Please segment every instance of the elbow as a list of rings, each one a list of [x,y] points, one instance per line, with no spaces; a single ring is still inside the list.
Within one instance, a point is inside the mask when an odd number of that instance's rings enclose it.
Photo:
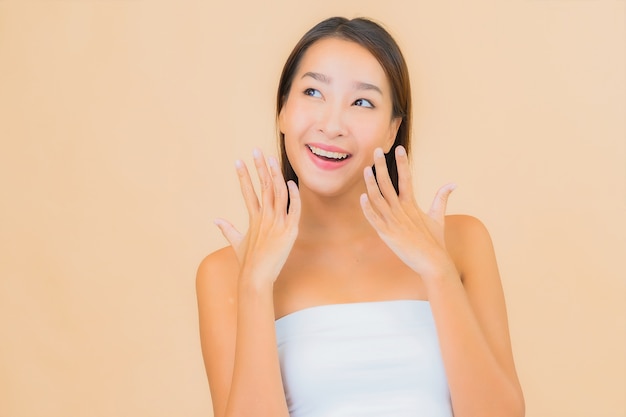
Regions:
[[[525,417],[525,402],[522,391],[519,387],[516,388],[512,387],[509,389],[489,393],[485,391],[481,401],[475,396],[470,398],[462,405],[459,400],[453,402],[453,413],[455,417]]]
[[[521,386],[516,378],[515,380],[505,385],[509,388],[500,392],[500,401],[496,401],[497,405],[491,414],[489,413],[490,416],[499,417],[525,417],[525,400]]]
[[[508,402],[509,414],[504,414],[512,417],[525,417],[525,401],[522,389],[520,384],[517,380],[513,383],[509,392],[508,398]]]
[[[479,416],[502,417],[525,417],[525,403],[523,397],[513,398],[502,401],[496,401],[490,406],[485,408],[489,410],[487,413],[485,409],[481,412],[470,415]]]
[[[522,390],[518,389],[516,393],[516,398],[512,407],[512,414],[510,415],[517,417],[525,417],[525,401]]]
[[[512,388],[506,397],[501,401],[493,412],[489,414],[495,417],[525,417],[525,400],[521,388],[517,387],[516,388]]]

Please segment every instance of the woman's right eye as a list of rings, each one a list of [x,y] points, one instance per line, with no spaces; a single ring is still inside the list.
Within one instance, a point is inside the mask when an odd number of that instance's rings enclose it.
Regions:
[[[308,88],[304,90],[304,94],[308,96],[314,97],[318,98],[321,97],[321,93],[319,90],[311,88]]]

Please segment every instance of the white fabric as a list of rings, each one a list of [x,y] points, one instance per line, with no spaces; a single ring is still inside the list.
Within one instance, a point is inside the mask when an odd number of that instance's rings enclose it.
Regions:
[[[427,301],[409,300],[389,301],[326,305],[303,309],[276,320],[277,341],[284,387],[291,417],[452,417],[449,393],[430,305]]]

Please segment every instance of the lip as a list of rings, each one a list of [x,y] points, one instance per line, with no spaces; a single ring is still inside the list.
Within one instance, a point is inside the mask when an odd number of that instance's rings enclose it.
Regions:
[[[306,151],[314,165],[323,170],[334,170],[342,167],[348,163],[351,158],[351,154],[340,148],[335,146],[315,143],[311,143],[304,147]],[[326,151],[331,152],[345,153],[349,155],[348,157],[342,160],[336,161],[326,160],[319,157],[312,152],[309,146],[311,146],[322,149]]]

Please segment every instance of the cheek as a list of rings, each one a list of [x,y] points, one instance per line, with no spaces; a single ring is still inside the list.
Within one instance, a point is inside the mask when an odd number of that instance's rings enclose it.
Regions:
[[[361,116],[353,119],[351,125],[351,130],[355,136],[360,138],[369,144],[374,147],[380,146],[385,147],[392,133],[392,129],[387,118],[379,117],[365,117]]]
[[[300,134],[308,128],[310,127],[313,121],[314,117],[312,110],[296,102],[295,102],[290,105],[285,107],[281,119],[281,131],[287,135],[296,135]]]
[[[284,146],[286,155],[291,167],[295,173],[299,178],[300,174],[300,168],[302,164],[301,157],[302,159],[302,152],[299,152],[300,148],[299,143],[294,140],[290,140],[291,136],[285,135],[285,139]]]
[[[284,135],[284,144],[288,159],[292,162],[292,165],[298,165],[296,160],[298,155],[296,151],[299,147],[311,125],[310,119],[311,117],[309,112],[302,108],[302,106],[292,102],[289,107],[285,107],[283,116],[281,122],[281,131]]]

